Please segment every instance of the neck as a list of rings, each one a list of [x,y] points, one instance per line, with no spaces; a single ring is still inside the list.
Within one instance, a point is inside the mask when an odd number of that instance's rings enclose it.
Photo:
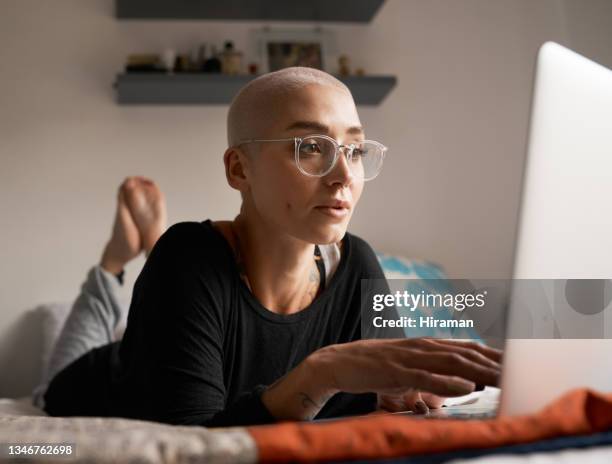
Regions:
[[[233,220],[232,227],[237,239],[241,264],[251,291],[261,304],[271,311],[281,314],[289,314],[297,312],[308,306],[314,299],[319,289],[319,273],[314,258],[314,245],[268,227],[258,218],[241,213]]]

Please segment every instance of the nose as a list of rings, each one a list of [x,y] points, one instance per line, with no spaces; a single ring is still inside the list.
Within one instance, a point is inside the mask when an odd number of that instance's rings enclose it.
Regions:
[[[348,186],[352,184],[355,178],[349,165],[348,158],[352,153],[352,148],[345,146],[339,148],[338,157],[334,166],[330,172],[325,177],[330,184],[339,183],[343,186]]]

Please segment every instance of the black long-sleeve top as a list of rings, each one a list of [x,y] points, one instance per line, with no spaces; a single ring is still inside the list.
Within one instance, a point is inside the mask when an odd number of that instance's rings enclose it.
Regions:
[[[96,415],[127,417],[178,424],[221,426],[267,423],[275,421],[260,399],[263,389],[291,370],[312,352],[327,345],[361,339],[361,279],[385,279],[372,248],[362,239],[349,233],[344,236],[340,263],[326,287],[308,307],[294,314],[284,315],[274,313],[262,306],[242,280],[229,243],[209,220],[200,222],[184,222],[172,226],[157,242],[135,284],[129,312],[127,328],[121,341],[92,351],[77,361],[70,375],[92,375],[104,383],[98,408],[89,412]],[[323,418],[369,412],[375,409],[376,397],[373,393],[354,395],[340,392],[330,399],[316,417]]]

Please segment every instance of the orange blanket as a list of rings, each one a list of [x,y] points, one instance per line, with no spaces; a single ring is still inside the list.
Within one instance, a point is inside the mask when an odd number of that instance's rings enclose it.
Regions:
[[[441,419],[424,420],[392,415],[376,415],[321,423],[287,422],[272,425],[249,427],[249,432],[257,443],[260,461],[265,462],[348,460],[353,459],[386,458],[428,453],[448,452],[459,449],[493,447],[523,443],[568,435],[577,435],[595,433],[612,429],[612,394],[600,394],[583,388],[567,393],[542,410],[532,415],[468,421]]]

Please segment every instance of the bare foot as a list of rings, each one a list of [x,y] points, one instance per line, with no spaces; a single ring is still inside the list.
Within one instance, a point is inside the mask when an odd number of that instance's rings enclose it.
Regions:
[[[126,191],[126,202],[132,217],[138,229],[144,251],[148,255],[159,238],[163,233],[167,226],[167,216],[165,198],[163,193],[155,183],[154,181],[144,177],[135,177],[133,186]]]
[[[142,243],[139,231],[130,213],[126,200],[126,194],[133,186],[134,182],[134,178],[127,178],[121,185],[119,189],[116,214],[111,237],[104,250],[101,262],[101,266],[106,270],[114,274],[119,274],[127,263],[139,255],[142,250]]]

